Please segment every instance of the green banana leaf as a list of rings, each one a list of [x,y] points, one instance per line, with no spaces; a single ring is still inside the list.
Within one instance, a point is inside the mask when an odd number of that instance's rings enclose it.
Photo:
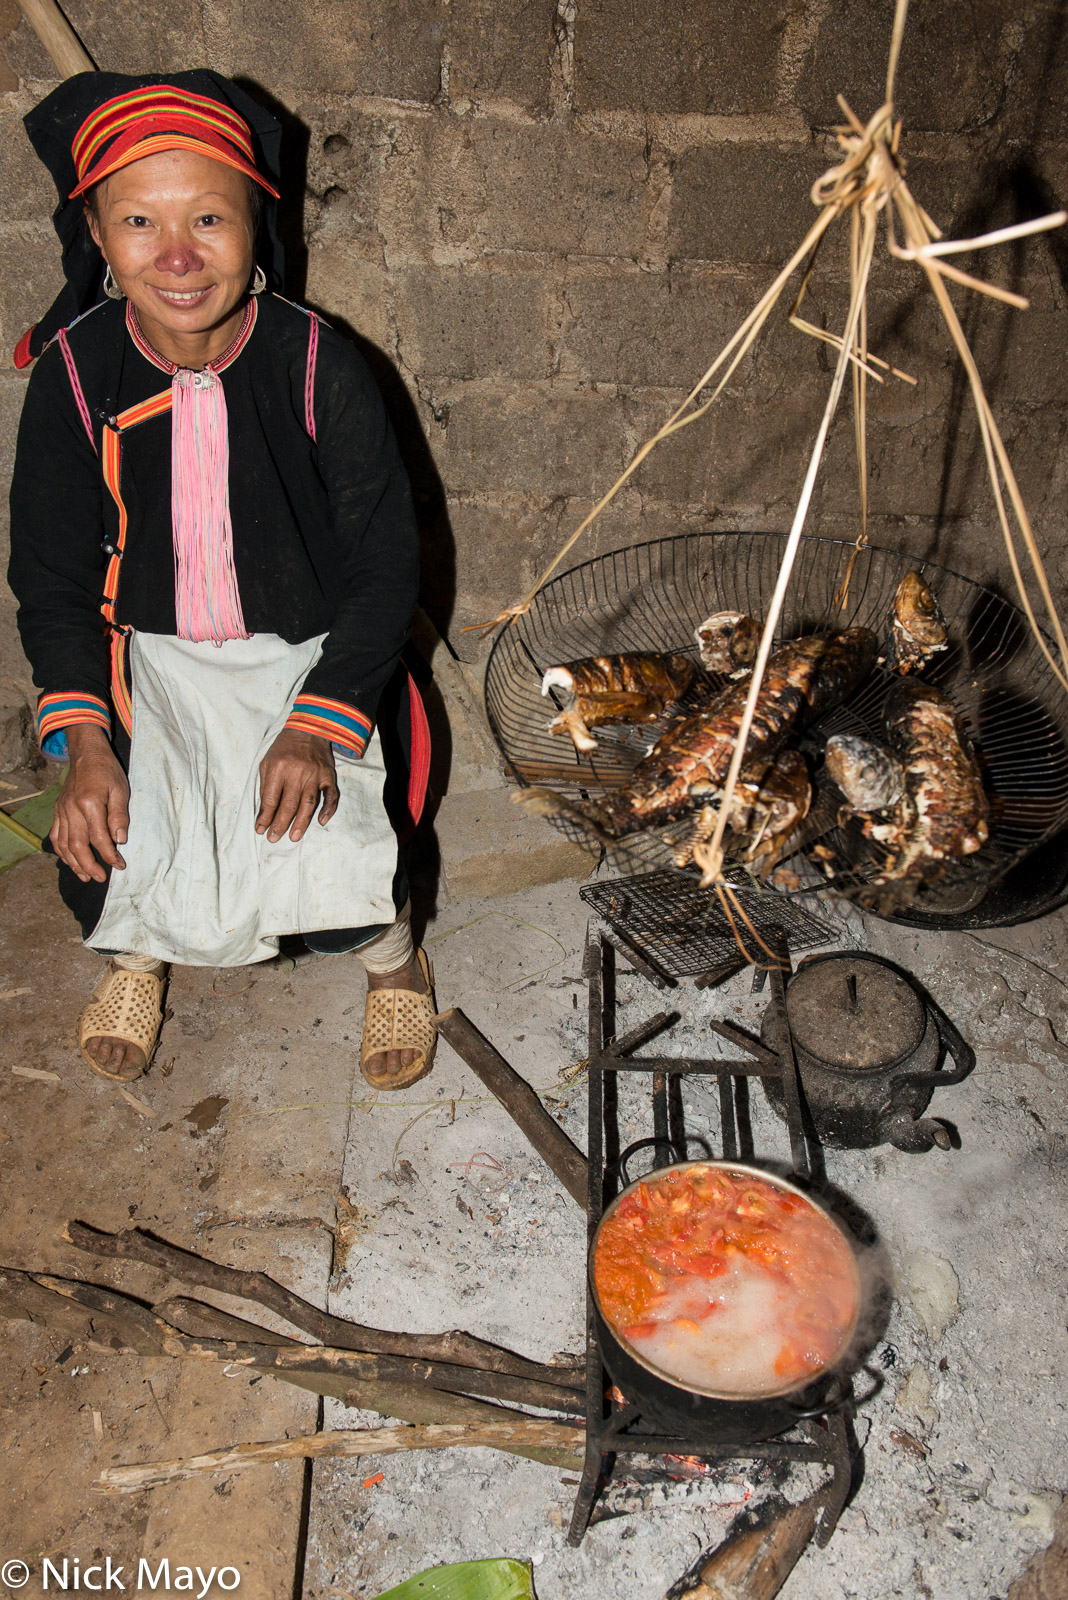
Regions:
[[[54,805],[60,791],[66,771],[64,767],[59,781],[12,813],[12,817],[40,839],[46,838],[52,826]],[[35,848],[0,823],[0,874],[27,856],[35,853]],[[3,804],[3,794],[0,790],[0,804]]]
[[[506,1558],[498,1558],[439,1566],[416,1575],[378,1596],[375,1600],[536,1600],[528,1563]]]

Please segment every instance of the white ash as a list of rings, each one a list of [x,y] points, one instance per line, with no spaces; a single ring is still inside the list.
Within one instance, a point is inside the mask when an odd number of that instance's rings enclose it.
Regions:
[[[782,1600],[1003,1599],[1015,1577],[1051,1537],[1053,1513],[1068,1485],[1068,1339],[1062,1310],[1068,1215],[1068,1047],[1064,913],[1019,930],[934,936],[819,903],[840,927],[839,944],[885,953],[923,980],[979,1053],[971,1078],[936,1095],[930,1113],[957,1124],[963,1148],[915,1155],[891,1149],[827,1153],[828,1176],[875,1219],[901,1281],[911,1281],[916,1305],[902,1292],[871,1363],[885,1386],[858,1416],[866,1476],[826,1550],[810,1547],[781,1592]],[[353,1110],[344,1184],[369,1221],[331,1295],[331,1309],[360,1320],[414,1330],[466,1329],[541,1359],[583,1348],[586,1234],[580,1211],[471,1073],[443,1046],[432,1077],[369,1113]],[[633,1600],[656,1600],[724,1534],[747,1491],[751,1505],[767,1490],[733,1465],[712,1490],[686,1483],[645,1508],[595,1524],[577,1552],[565,1544],[577,1474],[480,1449],[316,1464],[305,1596],[325,1600],[330,1586],[366,1598],[433,1564],[505,1553],[534,1560],[538,1600],[600,1600],[607,1589]],[[585,1147],[585,1079],[560,1082],[586,1055],[586,988],[579,980],[587,912],[572,884],[449,909],[432,934],[493,914],[433,945],[440,1004],[459,1004],[538,1091],[550,1090],[569,1135]],[[679,1008],[683,1021],[654,1047],[669,1054],[724,1055],[732,1049],[709,1030],[708,1019],[728,1017],[757,1034],[769,994],[752,995],[749,972],[714,991],[657,991],[620,968],[619,1032],[660,1010]],[[688,1128],[719,1140],[716,1086],[688,1079],[681,1089]],[[749,1096],[757,1154],[785,1156],[785,1131],[754,1082]],[[639,1082],[624,1077],[620,1093],[621,1141],[649,1136],[652,1127]],[[917,1261],[945,1261],[958,1283],[955,1316],[947,1293],[916,1297]],[[325,1426],[381,1424],[328,1402]],[[813,1481],[792,1471],[781,1492],[798,1499]]]

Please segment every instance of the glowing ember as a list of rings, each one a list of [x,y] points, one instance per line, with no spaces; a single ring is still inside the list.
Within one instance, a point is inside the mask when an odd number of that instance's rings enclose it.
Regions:
[[[664,1376],[693,1390],[731,1396],[777,1394],[800,1385],[839,1357],[855,1322],[858,1298],[857,1266],[845,1238],[823,1213],[802,1195],[749,1173],[696,1163],[642,1183],[623,1196],[601,1225],[594,1259],[594,1278],[601,1310],[618,1337]]]
[[[710,1475],[714,1469],[710,1463],[697,1456],[688,1455],[666,1454],[664,1457],[665,1463],[676,1469],[674,1476],[688,1479]]]

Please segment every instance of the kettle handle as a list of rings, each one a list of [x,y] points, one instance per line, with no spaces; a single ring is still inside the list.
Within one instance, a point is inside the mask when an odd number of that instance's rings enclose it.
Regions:
[[[977,1061],[974,1052],[966,1042],[950,1019],[930,997],[926,997],[928,1010],[935,1020],[942,1046],[954,1063],[951,1069],[926,1072],[903,1073],[893,1081],[892,1107],[909,1088],[933,1089],[959,1083],[971,1073]]]

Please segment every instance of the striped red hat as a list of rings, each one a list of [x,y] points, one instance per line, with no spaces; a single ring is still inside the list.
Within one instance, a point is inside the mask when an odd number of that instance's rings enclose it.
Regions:
[[[59,329],[68,326],[102,298],[103,259],[91,240],[86,221],[84,194],[89,187],[128,164],[163,149],[188,148],[244,172],[265,190],[256,255],[272,289],[283,287],[283,252],[277,233],[276,203],[280,183],[282,130],[277,118],[234,83],[209,70],[195,69],[162,78],[156,73],[135,76],[108,72],[85,72],[64,80],[23,119],[32,145],[54,179],[59,200],[53,219],[62,247],[65,285],[49,310],[19,343],[14,360],[21,367],[37,357]]]
[[[246,174],[278,199],[278,192],[256,168],[249,125],[235,110],[219,101],[163,83],[143,86],[109,100],[92,112],[79,127],[70,149],[79,181],[69,194],[72,200],[109,175],[142,158],[166,149],[189,149],[218,160]]]

